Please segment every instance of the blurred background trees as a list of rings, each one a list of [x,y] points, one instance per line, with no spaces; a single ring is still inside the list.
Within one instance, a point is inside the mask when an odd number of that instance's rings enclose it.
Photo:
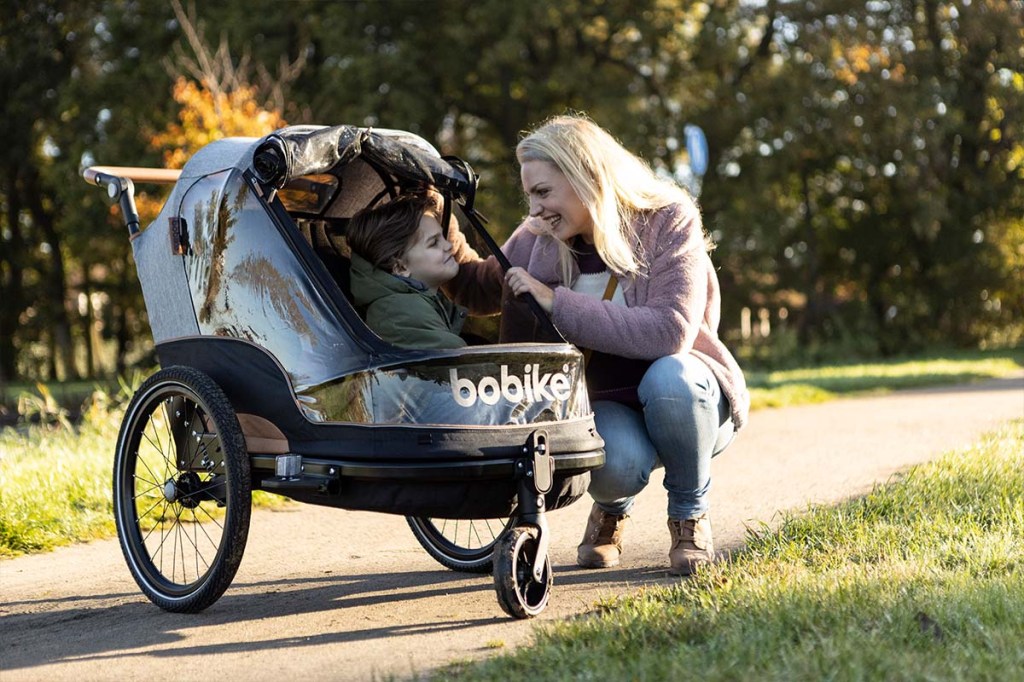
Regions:
[[[235,0],[193,6],[120,0],[14,0],[0,8],[0,91],[4,92],[0,164],[0,380],[108,376],[147,359],[151,344],[128,245],[118,217],[79,175],[84,164],[176,165],[216,135],[259,135],[287,123],[346,123],[408,129],[470,162],[482,175],[481,205],[500,239],[509,233],[524,211],[513,150],[521,131],[566,110],[584,111],[661,171],[688,182],[683,125],[698,124],[707,134],[711,160],[699,194],[707,228],[719,245],[714,256],[724,288],[723,331],[753,359],[887,355],[939,344],[1019,343],[1024,329],[1024,3],[1020,0],[714,0],[571,0],[519,3],[497,0],[331,2]]]

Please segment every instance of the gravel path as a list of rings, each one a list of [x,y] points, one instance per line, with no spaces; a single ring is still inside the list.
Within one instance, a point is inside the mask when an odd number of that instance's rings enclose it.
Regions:
[[[125,566],[116,539],[0,562],[0,681],[133,679],[368,680],[384,676],[411,677],[456,660],[482,657],[529,642],[535,625],[587,612],[599,600],[650,584],[668,584],[664,492],[657,474],[636,505],[628,528],[623,565],[603,571],[583,571],[574,565],[575,550],[590,504],[585,500],[550,514],[555,584],[548,609],[535,621],[515,621],[504,616],[497,604],[489,576],[466,576],[441,568],[419,547],[401,517],[300,505],[284,512],[254,512],[246,554],[232,587],[215,605],[199,615],[168,614],[151,605],[138,591]],[[742,546],[746,527],[775,522],[780,511],[802,509],[811,503],[836,501],[860,494],[904,468],[973,442],[981,433],[1009,419],[1024,417],[1024,376],[967,386],[902,392],[884,397],[843,400],[819,405],[756,412],[738,440],[714,462],[713,517],[717,547],[724,552]]]

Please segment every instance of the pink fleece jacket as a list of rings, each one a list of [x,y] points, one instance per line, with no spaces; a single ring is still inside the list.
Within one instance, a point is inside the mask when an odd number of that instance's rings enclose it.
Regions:
[[[501,248],[513,266],[521,267],[554,290],[552,321],[567,340],[580,346],[623,357],[652,360],[681,352],[690,352],[710,368],[730,402],[734,426],[738,431],[747,419],[750,398],[741,369],[718,335],[721,302],[718,279],[704,243],[699,212],[694,204],[674,204],[643,215],[635,226],[638,241],[637,254],[648,267],[646,274],[636,277],[618,276],[626,306],[577,293],[562,285],[557,246],[551,237],[534,235],[523,223]],[[465,243],[462,234],[452,234],[457,257],[463,263],[458,276],[446,288],[457,302],[468,307],[472,314],[495,314],[502,309],[503,272],[494,256],[482,261]]]

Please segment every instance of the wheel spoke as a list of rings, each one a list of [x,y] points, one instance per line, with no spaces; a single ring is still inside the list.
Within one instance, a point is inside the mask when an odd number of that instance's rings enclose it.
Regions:
[[[178,551],[180,532],[180,524],[176,523],[175,522],[173,534],[172,555],[172,562],[170,579],[174,583],[177,573],[177,567]]]
[[[180,534],[180,526],[178,514],[178,510],[176,506],[171,506],[174,513],[174,519],[171,530],[172,541],[171,548],[171,572],[169,577],[171,582],[175,582],[177,574],[178,550]]]
[[[197,508],[202,510],[207,516],[210,521],[215,525],[223,530],[223,526],[217,518],[210,514],[210,513],[207,509],[200,504]]]
[[[470,521],[470,530],[472,534],[475,538],[477,543],[476,547],[480,547],[484,544],[476,527],[476,523],[474,521]],[[467,542],[467,546],[472,546],[472,539],[470,538]]]
[[[181,524],[185,539],[188,540],[189,545],[198,552],[198,548],[194,539],[190,537],[184,524]],[[194,508],[188,511],[192,517],[192,524],[193,528],[198,525],[196,518]],[[199,531],[193,531],[196,533]]]
[[[218,547],[218,543],[214,541],[207,531],[206,525],[197,521],[196,524],[197,528],[196,532],[197,536],[196,543],[198,546],[198,532],[201,530],[215,551]],[[207,568],[210,568],[204,557],[203,561]],[[195,514],[193,509],[193,515],[195,519]],[[197,548],[197,554],[199,554],[198,547]]]
[[[164,447],[164,440],[160,436],[159,423],[156,418],[156,411],[154,411],[154,419],[153,423],[154,431],[154,435],[160,444],[158,452],[164,456],[165,463],[169,455],[173,456],[175,448],[174,445],[174,437],[171,431],[171,404],[174,400],[173,396],[164,400],[162,413],[164,417],[163,421],[164,431],[167,435],[167,448]]]
[[[187,573],[188,567],[186,559],[186,550],[188,546],[193,544],[185,524],[180,522],[180,515],[177,527],[177,533],[179,538],[178,543],[181,562],[182,578],[181,582],[184,584],[188,581],[188,575]]]
[[[149,462],[136,451],[136,457],[155,480],[162,478],[156,474],[149,465]],[[154,443],[144,431],[143,436],[150,444],[154,451],[160,455],[166,464],[167,457],[160,448],[160,446]],[[166,475],[166,465],[164,473]]]
[[[138,500],[150,494],[156,490],[161,490],[163,486],[158,482],[140,478],[136,475],[133,479],[150,485],[150,487],[144,490],[141,490],[136,486],[133,500]]]
[[[176,533],[177,537],[176,546],[180,559],[182,575],[181,585],[186,583],[187,569],[185,557],[185,540],[187,536],[184,523],[182,522],[181,515],[184,510],[184,507],[176,507]]]
[[[505,530],[508,524],[508,518],[497,519],[499,530],[496,534],[491,524],[491,520],[487,520],[488,531],[490,532],[492,541],[498,540]]]
[[[142,434],[152,447],[151,453],[156,456],[157,461],[153,464],[160,464],[162,469],[160,475],[153,470],[147,457],[137,454],[143,465],[156,480],[168,480],[170,475],[173,453],[169,452],[173,449],[173,439],[170,437],[167,412],[170,408],[164,403],[164,426],[169,431],[166,449],[159,432],[158,425],[155,421],[156,412],[150,413],[150,420]],[[152,437],[148,434],[151,429]]]
[[[174,401],[173,396],[164,401],[163,407],[164,419],[164,428],[167,438],[167,447],[165,451],[161,446],[160,451],[164,455],[165,463],[169,454],[176,454],[175,442],[173,436],[172,426],[174,422],[174,417],[171,413],[172,406]],[[159,441],[159,434],[156,434]]]
[[[140,520],[144,517],[148,517],[150,512],[162,503],[166,505],[167,501],[161,496],[153,505],[149,507],[146,511],[139,515]],[[164,517],[162,512],[160,516],[160,520],[162,523]]]
[[[193,536],[192,543],[194,550],[196,575],[198,580],[200,573],[199,561],[201,556],[201,553],[198,547],[199,531],[199,524],[195,514],[195,509],[191,510],[193,525]]]
[[[165,501],[160,516],[160,523],[158,524],[160,529],[160,540],[155,551],[158,551],[160,556],[160,569],[163,573],[164,547],[168,536],[166,524],[167,514],[170,503]],[[157,529],[155,526],[153,530]]]

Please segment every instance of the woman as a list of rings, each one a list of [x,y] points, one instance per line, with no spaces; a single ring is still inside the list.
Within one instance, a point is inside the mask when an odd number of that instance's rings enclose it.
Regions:
[[[578,115],[555,117],[529,134],[516,146],[523,188],[529,200],[530,215],[502,247],[513,267],[503,275],[495,257],[466,263],[448,288],[453,297],[476,315],[503,311],[501,341],[523,340],[522,331],[533,334],[512,298],[530,292],[566,339],[589,353],[587,376],[597,428],[606,443],[607,465],[593,472],[589,492],[595,501],[578,552],[578,565],[589,568],[616,566],[621,553],[624,524],[636,496],[646,485],[653,469],[664,465],[670,537],[670,574],[688,575],[715,558],[708,503],[711,458],[725,448],[747,417],[749,399],[741,369],[717,336],[720,311],[719,287],[697,207],[687,193],[661,178],[596,124]],[[454,234],[457,258],[470,262],[475,254]]]

